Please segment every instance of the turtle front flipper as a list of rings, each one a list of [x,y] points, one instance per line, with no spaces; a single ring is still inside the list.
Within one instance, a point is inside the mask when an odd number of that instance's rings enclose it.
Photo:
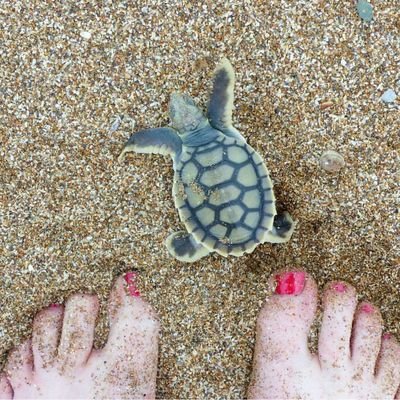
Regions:
[[[157,154],[170,155],[173,157],[181,153],[182,145],[182,141],[176,131],[170,128],[165,127],[161,128],[153,128],[140,131],[132,135],[124,146],[118,159],[121,162],[124,158],[126,153],[130,152],[145,153],[152,153]]]
[[[228,136],[245,140],[242,136],[232,125],[232,115],[234,92],[234,71],[232,66],[228,59],[223,58],[217,67],[214,73],[213,87],[209,102],[207,116],[212,127],[224,133]]]
[[[167,237],[166,241],[166,245],[169,252],[173,257],[180,261],[185,262],[194,262],[207,255],[211,252],[202,245],[195,240],[192,235],[184,231],[180,231],[172,234]]]
[[[264,241],[272,243],[284,243],[290,240],[295,227],[297,223],[293,221],[293,220],[289,213],[285,211],[281,214],[275,216],[272,230],[267,232],[264,238]]]

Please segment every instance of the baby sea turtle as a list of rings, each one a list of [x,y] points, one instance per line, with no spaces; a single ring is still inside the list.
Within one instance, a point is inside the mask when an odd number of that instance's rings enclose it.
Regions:
[[[206,117],[190,96],[178,93],[172,94],[169,109],[171,127],[148,129],[133,134],[125,145],[120,156],[120,161],[127,152],[169,154],[173,160],[174,175],[173,197],[181,219],[187,230],[174,233],[167,238],[166,243],[169,252],[180,261],[193,262],[212,252],[216,252],[224,256],[232,255],[237,256],[252,252],[257,245],[264,242],[283,243],[290,240],[295,224],[288,212],[276,216],[275,199],[268,171],[261,157],[232,125],[234,74],[233,68],[227,59],[223,59],[216,69],[214,75],[213,87]]]

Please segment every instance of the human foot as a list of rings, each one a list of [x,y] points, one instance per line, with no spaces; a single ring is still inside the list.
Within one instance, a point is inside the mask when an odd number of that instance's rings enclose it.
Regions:
[[[313,279],[301,271],[282,273],[270,278],[276,282],[276,290],[263,307],[258,318],[256,342],[251,383],[248,392],[248,398],[283,399],[400,399],[400,344],[388,334],[381,336],[382,320],[379,311],[369,303],[357,304],[355,289],[346,283],[336,282],[327,286],[324,295],[324,311],[319,338],[318,355],[313,355],[308,351],[307,338],[310,326],[314,319],[317,305],[317,288]]]
[[[10,354],[5,370],[5,374],[0,374],[0,399],[39,398],[64,399],[140,398],[150,399],[155,397],[155,386],[157,362],[159,324],[151,307],[140,297],[135,285],[136,274],[130,272],[116,281],[109,302],[110,332],[107,344],[102,350],[93,350],[93,338],[98,306],[97,296],[81,295],[74,295],[68,299],[65,306],[51,306],[41,311],[34,319],[32,338],[21,345]]]

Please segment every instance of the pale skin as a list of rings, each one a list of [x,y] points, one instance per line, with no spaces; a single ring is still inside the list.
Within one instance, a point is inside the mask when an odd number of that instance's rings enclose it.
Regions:
[[[324,312],[319,337],[318,354],[311,354],[307,345],[307,336],[316,311],[317,301],[317,288],[313,279],[303,271],[280,272],[270,278],[276,287],[275,292],[268,297],[258,316],[252,377],[248,391],[248,399],[400,399],[400,346],[393,336],[382,332],[382,320],[379,310],[370,303],[357,303],[355,288],[343,282],[333,282],[327,285],[323,294]],[[159,325],[156,314],[148,303],[141,298],[136,287],[136,275],[131,273],[117,280],[109,300],[110,332],[107,344],[102,350],[93,350],[93,336],[98,304],[96,296],[74,295],[62,306],[53,306],[41,311],[34,319],[32,337],[9,354],[5,370],[0,376],[0,399],[43,398],[71,399],[134,398],[155,398]]]

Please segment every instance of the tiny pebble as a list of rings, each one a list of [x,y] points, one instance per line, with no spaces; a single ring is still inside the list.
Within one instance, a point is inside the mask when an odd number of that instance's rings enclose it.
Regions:
[[[112,133],[118,130],[118,128],[119,128],[122,121],[122,118],[119,116],[117,116],[117,117],[112,124],[110,128],[109,132]]]
[[[80,34],[81,37],[85,39],[90,39],[92,35],[90,32],[86,31],[81,31]]]
[[[357,5],[357,10],[358,14],[364,21],[369,22],[373,19],[373,8],[371,4],[365,0],[358,0]]]
[[[323,110],[324,110],[333,106],[335,104],[331,101],[325,101],[320,104],[320,109]]]
[[[394,102],[397,96],[393,89],[389,89],[385,91],[381,97],[381,100],[385,102],[386,103],[390,103]]]
[[[345,164],[343,156],[338,153],[335,151],[330,150],[325,152],[321,155],[319,162],[321,168],[327,172],[331,173],[335,173],[339,171]]]

